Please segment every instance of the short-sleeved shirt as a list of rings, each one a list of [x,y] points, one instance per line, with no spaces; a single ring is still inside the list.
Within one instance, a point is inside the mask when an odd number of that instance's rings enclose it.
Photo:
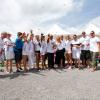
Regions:
[[[97,42],[100,42],[100,39],[97,37],[93,37],[95,38],[90,38],[90,51],[95,52],[99,52],[99,48],[97,44]]]
[[[71,41],[67,40],[66,43],[65,49],[67,53],[71,53],[71,49],[72,39]]]
[[[81,50],[90,50],[90,44],[89,46],[90,37],[86,36],[85,38],[83,37],[82,36],[79,40],[80,42],[83,46],[82,45]]]
[[[23,41],[20,39],[16,39],[15,44],[14,51],[18,51],[18,49],[22,49],[23,47]]]
[[[61,43],[57,43],[57,50],[62,50],[64,47],[62,41]]]
[[[81,43],[80,42],[79,40],[74,41],[76,40],[72,40],[72,45],[77,45]],[[73,46],[72,49],[73,50],[79,50],[81,49]]]
[[[41,42],[36,40],[34,41],[35,47],[35,51],[40,51],[41,46]]]
[[[47,52],[50,53],[54,53],[54,48],[52,47],[56,44],[54,40],[50,40],[48,44],[47,42]]]
[[[13,52],[13,47],[12,43],[10,39],[5,38],[4,41],[4,45],[5,43],[4,47],[5,51]],[[10,46],[9,47],[9,45],[10,45]]]

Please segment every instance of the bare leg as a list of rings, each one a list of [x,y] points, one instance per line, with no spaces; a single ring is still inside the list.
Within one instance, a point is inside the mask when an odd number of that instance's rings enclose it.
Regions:
[[[9,64],[9,60],[6,60],[6,71],[9,72],[8,66],[9,66],[8,62]]]
[[[26,67],[27,63],[27,56],[25,56],[27,55],[23,56],[23,62],[24,70],[26,73],[27,69],[27,65]]]
[[[40,59],[40,54],[38,52],[36,55],[36,63],[37,69],[40,69],[39,65]]]
[[[12,72],[12,60],[9,60],[10,72]]]

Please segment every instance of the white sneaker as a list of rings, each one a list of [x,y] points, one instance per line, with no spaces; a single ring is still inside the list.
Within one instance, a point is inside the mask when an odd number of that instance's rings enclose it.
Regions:
[[[68,68],[69,70],[72,69],[72,66],[69,66]]]
[[[53,67],[57,68],[59,66],[56,65]]]
[[[90,69],[90,66],[88,64],[87,68]]]
[[[5,71],[7,75],[8,74],[11,72]]]

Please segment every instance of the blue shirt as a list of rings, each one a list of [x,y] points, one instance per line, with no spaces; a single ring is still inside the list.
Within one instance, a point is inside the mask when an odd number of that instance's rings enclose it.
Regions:
[[[22,49],[23,47],[23,41],[21,39],[17,38],[15,42],[14,52],[15,51],[19,50],[17,49]]]

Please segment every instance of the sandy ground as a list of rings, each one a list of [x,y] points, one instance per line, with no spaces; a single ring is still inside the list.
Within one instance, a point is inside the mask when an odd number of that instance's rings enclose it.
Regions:
[[[33,70],[28,73],[20,72],[22,73],[17,73],[7,74],[0,72],[0,100],[100,100],[100,71],[92,72],[88,69],[80,70],[76,69],[70,70],[66,69],[60,70],[61,69],[57,69],[55,70],[47,70],[38,72],[34,70],[33,72]]]

